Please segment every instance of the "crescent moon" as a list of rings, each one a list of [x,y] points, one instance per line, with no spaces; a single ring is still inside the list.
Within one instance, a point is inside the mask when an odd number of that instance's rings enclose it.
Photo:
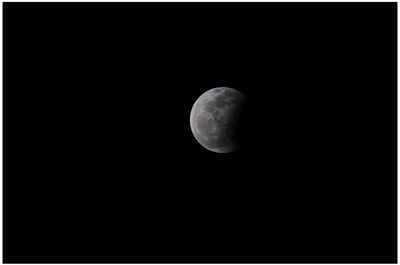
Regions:
[[[219,87],[208,90],[197,99],[192,108],[190,116],[190,124],[192,132],[195,138],[202,146],[211,151],[218,153],[227,153],[236,150],[238,146],[237,132],[240,121],[239,117],[244,103],[245,97],[241,92],[235,89],[227,87]]]

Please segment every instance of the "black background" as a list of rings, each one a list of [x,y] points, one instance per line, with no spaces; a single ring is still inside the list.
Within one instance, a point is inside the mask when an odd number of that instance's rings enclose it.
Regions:
[[[396,109],[397,7],[395,3],[4,3],[4,44],[3,48],[4,82],[4,262],[28,263],[33,262],[113,262],[241,262],[306,263],[315,262],[396,262],[396,186]],[[236,152],[225,154],[212,153],[199,145],[190,131],[189,118],[192,105],[203,92],[217,86],[237,88],[247,96],[249,104],[244,146]]]

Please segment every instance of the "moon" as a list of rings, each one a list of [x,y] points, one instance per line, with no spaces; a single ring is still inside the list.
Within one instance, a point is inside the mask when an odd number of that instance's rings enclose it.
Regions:
[[[227,87],[219,87],[208,90],[197,99],[192,108],[190,115],[190,124],[192,132],[195,138],[202,146],[211,151],[218,153],[228,153],[236,150],[239,144],[238,139],[238,132],[242,113],[245,100],[245,96],[239,91],[235,89]]]

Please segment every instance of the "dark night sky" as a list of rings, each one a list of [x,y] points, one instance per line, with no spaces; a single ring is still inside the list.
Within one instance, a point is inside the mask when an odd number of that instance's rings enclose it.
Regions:
[[[113,262],[240,262],[307,263],[346,262],[396,262],[396,186],[396,98],[396,46],[397,3],[75,3],[4,3],[4,228],[4,262],[28,263],[33,262]],[[239,89],[249,100],[243,148],[236,152],[223,155],[210,152],[197,143],[190,130],[189,117],[192,105],[203,92],[218,85]]]

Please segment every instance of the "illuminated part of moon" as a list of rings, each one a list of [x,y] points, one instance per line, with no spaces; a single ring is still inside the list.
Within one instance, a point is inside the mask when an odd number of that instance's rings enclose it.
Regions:
[[[226,87],[218,87],[209,90],[202,94],[193,105],[190,116],[190,123],[193,134],[197,141],[204,147],[211,151],[219,153],[226,153],[234,151],[238,148],[238,133],[240,118],[244,103],[245,97],[242,93],[235,89]]]

